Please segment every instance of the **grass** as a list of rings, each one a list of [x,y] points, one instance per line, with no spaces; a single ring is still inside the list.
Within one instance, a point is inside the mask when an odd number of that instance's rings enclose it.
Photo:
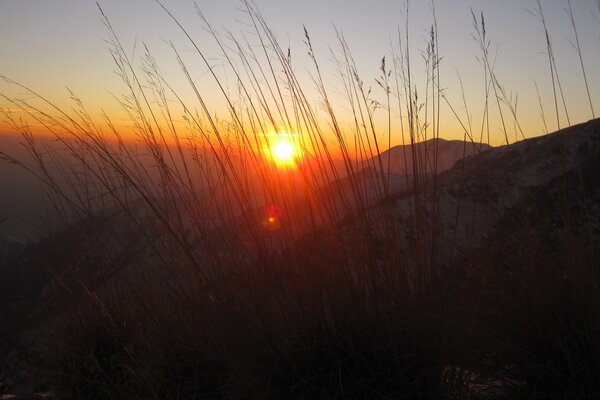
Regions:
[[[195,97],[196,111],[173,89],[147,48],[138,69],[100,8],[110,39],[111,52],[128,94],[118,100],[129,116],[142,150],[124,139],[107,114],[103,126],[95,121],[73,93],[74,109],[69,113],[23,85],[4,79],[29,93],[28,99],[4,98],[14,106],[31,111],[30,117],[53,134],[58,147],[42,149],[27,126],[6,110],[5,117],[22,133],[35,165],[31,169],[45,186],[49,201],[73,227],[63,237],[55,236],[58,263],[46,266],[52,280],[47,315],[40,320],[50,384],[58,397],[86,399],[295,399],[412,398],[427,399],[514,398],[578,398],[598,392],[600,349],[595,333],[600,322],[596,246],[577,234],[544,243],[539,232],[524,238],[509,234],[505,240],[526,243],[521,252],[511,252],[501,243],[480,255],[474,250],[464,258],[463,277],[448,279],[439,267],[446,262],[438,213],[437,147],[430,153],[416,151],[418,142],[441,135],[441,103],[450,107],[465,129],[465,137],[473,137],[470,115],[464,124],[442,90],[435,9],[425,55],[426,80],[422,96],[414,82],[407,23],[393,63],[382,59],[378,84],[384,95],[380,103],[360,79],[348,45],[341,34],[336,62],[355,124],[352,133],[343,132],[308,31],[304,33],[326,122],[318,117],[312,102],[294,72],[294,66],[253,4],[242,2],[259,46],[230,35],[226,40],[199,14],[222,53],[237,90],[233,96],[198,44],[171,14],[215,81],[229,113],[229,120],[217,120],[177,49],[172,50]],[[406,120],[401,132],[404,143],[412,147],[412,174],[406,177],[414,228],[410,242],[402,230],[380,153],[393,134],[392,120],[397,113]],[[480,137],[490,130],[492,95],[508,142],[507,121],[518,126],[516,107],[495,74],[483,15],[472,14],[485,75],[485,102]],[[271,146],[265,131],[299,132],[293,138],[308,156],[291,171],[277,170],[258,150]],[[387,140],[382,141],[374,119],[375,104],[387,110]],[[264,211],[269,205],[279,208],[281,221],[270,230]],[[552,83],[558,80],[547,31]],[[372,188],[382,202],[373,204]],[[183,126],[173,115],[183,114]],[[539,16],[546,27],[539,1]],[[506,109],[513,120],[505,121]]]
[[[486,269],[484,283],[476,290],[485,306],[473,308],[478,346],[485,345],[479,352],[477,371],[486,371],[491,382],[501,387],[509,398],[592,398],[597,396],[599,367],[597,330],[599,314],[596,305],[598,301],[597,250],[592,247],[581,246],[584,240],[568,235],[551,239],[544,243],[532,243],[542,236],[538,231],[532,240],[531,232],[523,232],[528,238],[527,249],[509,255],[505,250],[494,250],[480,261]],[[519,233],[511,238],[510,247],[522,242],[523,236]],[[503,258],[496,258],[499,251]]]

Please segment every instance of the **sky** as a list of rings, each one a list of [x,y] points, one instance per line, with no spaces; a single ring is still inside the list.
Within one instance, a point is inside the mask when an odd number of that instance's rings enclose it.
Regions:
[[[492,51],[497,56],[494,66],[496,77],[508,94],[518,99],[516,110],[519,123],[525,136],[536,136],[556,129],[552,85],[544,34],[540,21],[530,11],[536,8],[535,0],[439,0],[435,3],[439,41],[441,87],[464,125],[468,114],[472,120],[471,134],[477,139],[481,132],[485,91],[483,67],[478,59],[480,52],[475,40],[471,11],[484,14]],[[67,88],[78,95],[95,116],[103,109],[127,129],[127,117],[118,107],[113,97],[126,92],[123,84],[115,74],[115,67],[106,42],[108,35],[95,0],[0,0],[0,74],[29,87],[68,111],[72,106]],[[405,30],[405,0],[254,0],[283,49],[290,48],[295,72],[318,108],[320,101],[309,76],[314,74],[304,41],[304,26],[308,31],[339,117],[344,127],[352,127],[352,116],[341,92],[341,83],[329,50],[338,51],[336,29],[342,32],[355,59],[360,77],[379,99],[383,93],[376,83],[382,57],[392,60],[391,49],[398,53],[398,29]],[[100,4],[121,41],[140,66],[141,42],[148,46],[164,74],[192,106],[197,107],[169,44],[170,40],[189,64],[194,79],[202,89],[211,111],[227,117],[222,100],[218,100],[217,90],[189,42],[168,15],[153,0],[100,0]],[[578,56],[573,46],[574,38],[565,0],[541,0],[553,46],[556,63],[571,123],[583,122],[592,118]],[[595,115],[600,115],[600,2],[596,0],[571,0]],[[410,44],[415,82],[423,99],[425,90],[425,69],[422,57],[432,19],[431,0],[411,0],[408,15]],[[239,0],[199,0],[196,4],[215,28],[255,41]],[[188,31],[214,65],[222,64],[222,57],[203,25],[191,0],[164,0],[164,4]],[[464,132],[450,108],[444,105],[441,111],[441,137],[462,139]],[[497,114],[491,114],[491,145],[503,144],[504,136]],[[0,82],[0,93],[9,97],[28,97],[22,89]],[[376,120],[385,132],[385,110],[378,110]],[[518,136],[515,125],[507,115],[511,139]],[[0,98],[0,107],[18,111],[4,99]],[[462,79],[467,107],[465,111],[458,76]],[[0,131],[11,132],[12,128],[0,122]],[[542,107],[547,123],[545,128],[540,115]],[[566,118],[561,111],[561,123],[564,127]],[[539,89],[541,103],[536,92],[535,82]],[[232,75],[224,75],[227,85]],[[397,142],[399,136],[394,134],[392,142]]]

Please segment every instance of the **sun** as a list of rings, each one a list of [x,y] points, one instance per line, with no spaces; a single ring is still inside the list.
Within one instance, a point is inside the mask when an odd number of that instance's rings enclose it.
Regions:
[[[273,156],[277,161],[284,162],[290,162],[294,160],[296,153],[294,144],[287,140],[280,140],[275,143],[272,149]]]
[[[282,167],[289,167],[294,165],[300,156],[300,152],[298,148],[294,142],[288,137],[283,136],[281,137],[274,138],[270,145],[270,153],[271,157],[277,166]]]

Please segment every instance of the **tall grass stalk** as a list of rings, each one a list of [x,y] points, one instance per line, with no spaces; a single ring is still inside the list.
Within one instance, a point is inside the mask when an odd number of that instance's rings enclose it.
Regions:
[[[539,90],[539,88],[536,81],[534,79],[534,84],[536,91],[538,102],[540,109],[540,116],[542,120],[544,127],[544,133],[547,134],[549,133],[545,115],[543,106]]]
[[[559,92],[568,126],[571,124],[564,96],[562,87],[557,69],[550,35],[540,0],[536,0],[537,8],[533,13],[541,22],[545,36],[546,45],[550,70],[553,92],[557,125],[557,129],[561,129],[557,91]]]
[[[487,139],[489,144],[489,91],[493,91],[495,102],[497,106],[499,119],[502,127],[502,131],[506,145],[510,144],[506,122],[502,105],[508,108],[514,124],[518,130],[520,138],[524,139],[525,135],[517,117],[516,106],[512,102],[504,87],[501,84],[494,70],[495,58],[491,59],[489,53],[491,42],[487,36],[487,33],[484,14],[481,12],[479,20],[476,16],[473,10],[471,10],[473,24],[475,31],[474,37],[480,47],[481,55],[481,62],[484,68],[484,78],[486,93],[486,99],[484,107],[484,118],[482,122],[482,128],[480,137],[483,137],[484,126],[488,135]]]
[[[576,48],[585,85],[589,104],[592,116],[595,120],[595,114],[592,101],[586,72],[583,60],[582,51],[577,30],[577,26],[575,22],[571,0],[568,0],[568,13],[572,26],[575,39]]]

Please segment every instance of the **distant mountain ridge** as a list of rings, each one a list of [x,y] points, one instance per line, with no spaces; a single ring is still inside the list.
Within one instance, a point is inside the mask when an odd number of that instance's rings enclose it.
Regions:
[[[387,186],[388,194],[400,193],[409,187],[415,171],[413,167],[416,158],[417,173],[429,177],[439,174],[454,167],[456,163],[466,158],[479,154],[493,148],[487,144],[435,138],[412,145],[408,144],[395,146],[370,159],[357,163],[352,177],[341,174],[341,178],[324,186],[321,190],[329,191],[334,197],[341,187],[343,193],[351,194],[351,180],[357,186],[363,188],[363,194],[367,204],[372,204],[381,199]],[[432,161],[437,157],[437,163]]]
[[[470,156],[478,154],[491,148],[488,144],[457,140],[448,140],[441,138],[435,138],[413,144],[408,144],[395,146],[368,161],[367,165],[377,168],[381,165],[384,171],[394,174],[407,175],[412,176],[414,173],[414,168],[413,160],[417,159],[421,167],[425,167],[428,173],[440,173],[453,167],[457,161]]]

